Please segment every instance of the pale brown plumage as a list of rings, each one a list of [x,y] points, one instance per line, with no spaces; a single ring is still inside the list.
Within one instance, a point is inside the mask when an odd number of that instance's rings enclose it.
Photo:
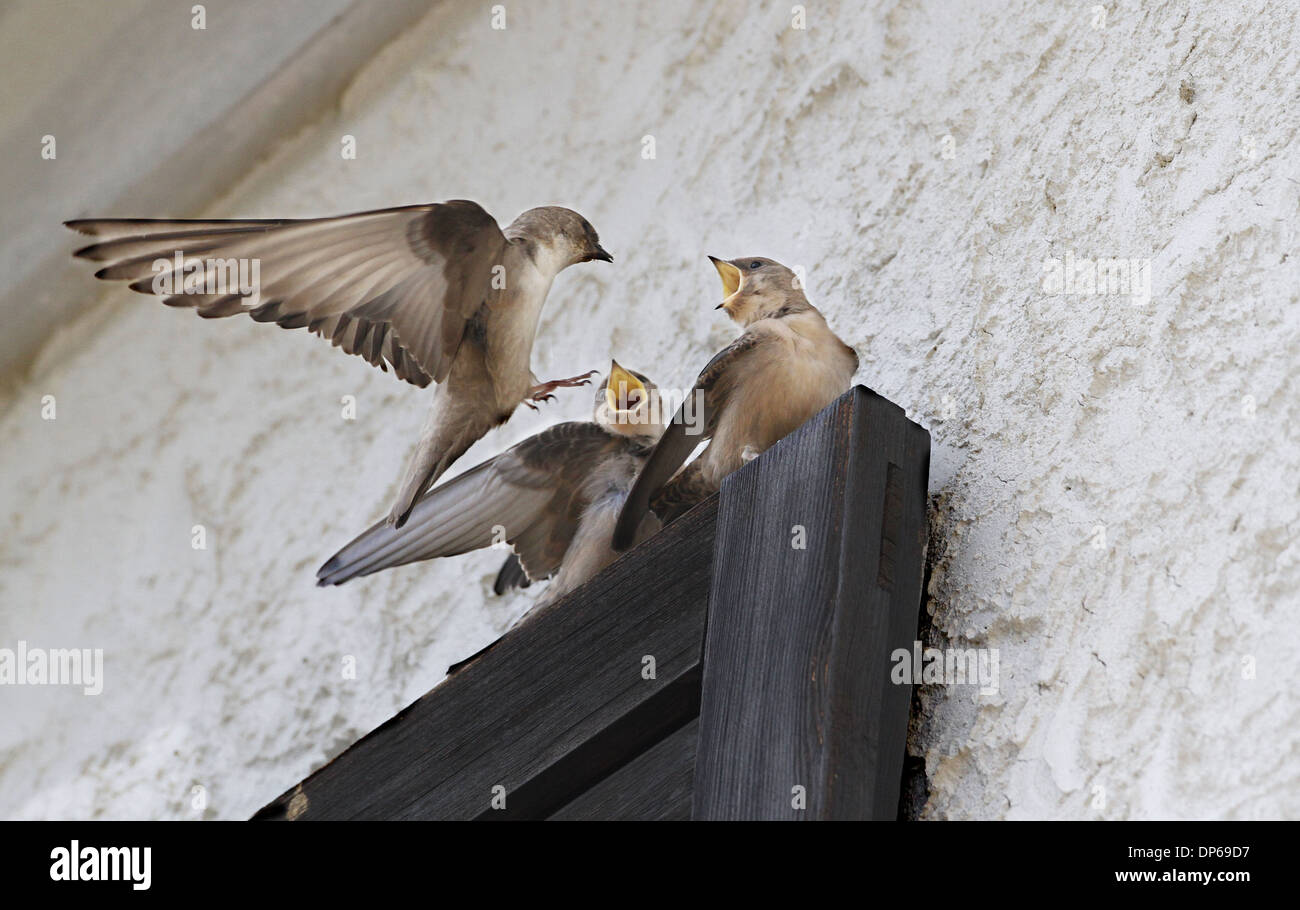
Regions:
[[[616,524],[612,547],[622,551],[633,543],[648,511],[667,523],[719,488],[724,478],[806,421],[848,389],[859,362],[856,353],[833,333],[818,310],[808,302],[793,271],[767,258],[748,257],[727,262],[713,260],[723,278],[727,297],[721,305],[746,331],[714,357],[700,373],[689,399],[667,427],[634,484]],[[698,458],[679,472],[682,464],[705,438],[710,441]]]

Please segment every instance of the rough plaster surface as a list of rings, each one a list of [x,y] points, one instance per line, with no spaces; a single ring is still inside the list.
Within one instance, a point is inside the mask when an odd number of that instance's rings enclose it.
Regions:
[[[511,4],[507,30],[491,31],[486,7],[439,11],[377,59],[317,127],[292,138],[213,210],[216,214],[307,215],[458,196],[475,197],[504,219],[537,202],[572,204],[590,217],[618,262],[571,269],[556,282],[535,358],[539,376],[602,367],[610,353],[663,384],[682,385],[735,331],[712,310],[719,288],[704,255],[765,254],[807,269],[811,295],[863,357],[859,380],[901,404],[935,436],[930,643],[1000,650],[1000,692],[924,686],[909,749],[924,760],[928,791],[921,817],[1263,817],[1300,815],[1300,716],[1289,678],[1297,648],[1300,315],[1297,309],[1297,24],[1285,4],[1111,3],[1102,29],[1083,4],[901,2],[809,5],[807,30],[795,30],[781,9],[695,1],[631,5]],[[315,565],[385,509],[428,397],[308,337],[232,319],[215,325],[115,290],[94,305],[88,269],[86,317],[53,343],[0,417],[3,529],[0,547],[0,643],[105,648],[105,693],[0,688],[0,817],[193,817],[192,787],[205,787],[205,817],[244,817],[438,682],[444,667],[499,634],[529,601],[489,597],[495,554],[404,568],[329,591],[312,587]],[[1076,255],[1150,258],[1154,296],[1145,306],[1120,296],[1047,296],[1040,287],[1045,258]],[[539,418],[524,412],[466,456],[465,467],[551,420],[583,414],[589,393],[569,393]],[[339,160],[341,134],[357,136],[359,159]],[[58,396],[57,421],[38,419],[44,394]],[[358,419],[340,419],[340,396],[357,395]],[[192,525],[207,526],[208,550],[190,549]],[[355,656],[358,679],[342,679],[343,656]]]

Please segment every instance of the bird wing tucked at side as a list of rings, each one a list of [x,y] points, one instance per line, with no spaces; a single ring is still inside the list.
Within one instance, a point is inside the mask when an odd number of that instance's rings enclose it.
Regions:
[[[334,585],[390,567],[441,556],[457,555],[502,541],[511,544],[529,580],[550,577],[558,568],[573,537],[585,505],[582,488],[594,465],[620,441],[591,422],[560,423],[515,445],[502,454],[427,492],[417,501],[406,524],[396,529],[381,521],[349,543],[317,571],[319,585]]]
[[[771,343],[766,336],[747,331],[713,357],[700,373],[689,399],[685,401],[659,440],[637,478],[618,518],[613,537],[613,549],[621,551],[627,549],[636,538],[637,530],[650,508],[651,500],[674,475],[700,442],[713,435],[717,420],[743,371],[744,363],[760,345]],[[694,429],[687,424],[687,407],[695,407]]]
[[[67,226],[98,240],[76,251],[77,256],[104,264],[95,277],[129,281],[133,291],[164,296],[166,305],[194,308],[200,317],[215,318],[246,313],[259,322],[273,322],[285,328],[304,328],[406,381],[421,387],[445,379],[468,324],[490,291],[493,267],[500,264],[507,241],[493,217],[471,200],[454,201],[303,220],[215,220],[85,219],[66,222]]]

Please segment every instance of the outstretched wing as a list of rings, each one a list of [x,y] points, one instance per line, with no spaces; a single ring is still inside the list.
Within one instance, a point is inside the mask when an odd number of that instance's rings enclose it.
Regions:
[[[768,336],[747,331],[713,357],[700,374],[689,399],[685,401],[657,443],[638,476],[621,511],[615,528],[612,545],[615,550],[623,551],[633,543],[639,526],[650,508],[651,500],[673,476],[702,440],[712,437],[719,415],[725,407],[745,360],[762,345],[772,343]],[[687,423],[687,407],[697,407],[694,430]]]
[[[391,366],[396,376],[421,387],[445,379],[468,324],[490,291],[493,267],[500,264],[507,241],[493,217],[473,201],[457,200],[316,219],[296,220],[212,220],[82,219],[66,222],[70,228],[99,239],[74,254],[104,264],[96,278],[129,281],[133,291],[164,296],[166,305],[193,308],[204,318],[219,318],[247,312],[254,320],[309,330],[386,371]]]
[[[380,521],[344,547],[317,571],[319,585],[333,585],[386,568],[441,556],[451,556],[500,543],[511,544],[529,580],[539,580],[556,572],[572,539],[584,508],[583,483],[598,462],[620,442],[593,422],[568,422],[553,426],[423,495],[416,503],[406,524],[396,529]]]

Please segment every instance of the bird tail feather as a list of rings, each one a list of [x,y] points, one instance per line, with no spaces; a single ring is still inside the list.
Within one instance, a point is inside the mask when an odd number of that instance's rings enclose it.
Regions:
[[[511,554],[502,565],[494,582],[493,588],[494,594],[501,595],[514,588],[528,588],[531,582],[524,571],[517,555]]]
[[[399,528],[406,524],[412,510],[422,494],[436,483],[449,467],[485,433],[487,428],[471,424],[470,420],[458,417],[452,410],[452,395],[439,388],[418,444],[409,461],[399,486],[399,492],[387,520],[390,527]]]

